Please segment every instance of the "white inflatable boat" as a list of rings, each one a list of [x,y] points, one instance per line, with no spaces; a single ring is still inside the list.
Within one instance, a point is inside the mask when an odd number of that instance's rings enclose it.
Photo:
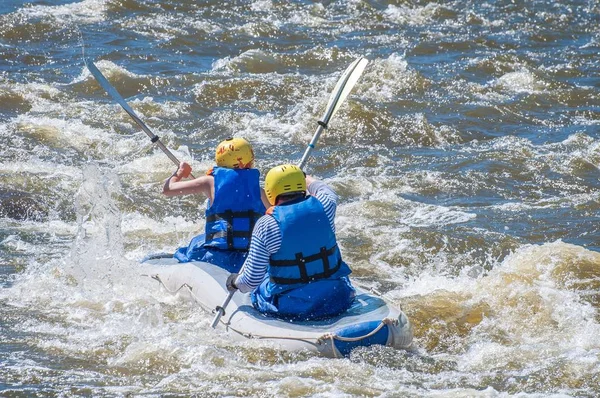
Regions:
[[[330,319],[317,321],[288,321],[266,316],[255,310],[251,303],[249,295],[235,292],[216,328],[226,331],[233,339],[262,339],[274,342],[284,350],[291,351],[309,350],[328,357],[345,357],[355,348],[363,346],[383,345],[405,350],[410,347],[413,339],[412,326],[404,313],[373,293],[357,288],[356,298],[351,308],[339,316]],[[178,263],[175,258],[151,258],[143,262],[156,268],[148,275],[159,282],[168,292],[188,295],[207,311],[214,313],[215,309],[222,304],[228,293],[224,286],[229,273],[221,268],[205,262]]]

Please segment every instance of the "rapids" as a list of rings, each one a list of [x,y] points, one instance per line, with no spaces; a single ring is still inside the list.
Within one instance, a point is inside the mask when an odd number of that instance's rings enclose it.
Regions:
[[[594,1],[488,1],[352,0],[348,1],[36,0],[3,0],[0,5],[0,396],[12,396],[485,397],[600,396],[600,44],[600,5]],[[358,349],[349,358],[332,360],[311,355],[284,353],[259,340],[238,344],[209,328],[213,316],[182,297],[169,295],[144,274],[140,260],[149,253],[172,252],[203,229],[204,200],[197,197],[167,198],[161,195],[162,181],[173,172],[173,165],[94,80],[82,61],[84,52],[179,159],[191,161],[197,176],[212,166],[214,146],[228,136],[243,136],[253,143],[261,173],[282,162],[298,163],[341,71],[359,55],[370,59],[364,74],[320,140],[305,170],[332,185],[340,196],[336,235],[357,284],[377,289],[402,309],[414,324],[415,348],[410,352],[384,348]]]

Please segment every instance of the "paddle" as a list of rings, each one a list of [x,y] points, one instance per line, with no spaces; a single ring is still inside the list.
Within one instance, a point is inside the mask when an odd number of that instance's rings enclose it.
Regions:
[[[212,329],[216,328],[217,325],[221,317],[225,314],[225,310],[232,298],[235,293],[235,289],[228,294],[228,295],[221,306],[218,306],[215,308],[216,314],[211,325]]]
[[[331,95],[324,115],[322,120],[317,122],[318,126],[316,131],[307,147],[298,166],[301,170],[305,165],[311,152],[314,148],[323,130],[328,128],[329,121],[337,111],[360,77],[369,61],[361,56],[349,65],[338,81]]]
[[[106,78],[94,64],[93,62],[88,60],[84,56],[84,61],[88,69],[100,85],[130,116],[136,123],[150,138],[152,143],[155,143],[169,158],[179,168],[180,162],[160,140],[160,138],[154,134],[152,132],[146,125],[136,114],[114,87],[110,84]],[[195,177],[190,174],[193,179]]]
[[[368,62],[369,61],[361,56],[349,65],[340,78],[330,96],[328,104],[323,119],[317,122],[318,126],[316,131],[306,149],[301,160],[297,166],[302,169],[305,165],[311,152],[314,148],[323,130],[328,128],[329,121],[337,111],[352,89],[362,74]],[[231,300],[236,290],[230,292],[221,306],[217,306],[215,310],[216,314],[211,325],[212,328],[215,328],[221,318],[225,313],[225,309]]]

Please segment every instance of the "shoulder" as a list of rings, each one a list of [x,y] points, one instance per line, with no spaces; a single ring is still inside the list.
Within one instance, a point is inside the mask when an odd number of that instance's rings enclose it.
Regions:
[[[334,190],[331,187],[320,181],[311,184],[311,189],[309,192],[325,206],[335,206],[337,203],[338,197]]]
[[[276,249],[277,244],[281,242],[281,231],[279,225],[275,219],[272,216],[266,215],[260,218],[255,225],[253,230],[252,237],[253,235],[252,242],[260,242],[267,247],[268,247],[271,252]]]
[[[265,215],[261,217],[260,217],[258,221],[256,223],[254,227],[254,231],[260,233],[267,233],[272,230],[279,229],[279,227],[275,218],[270,215]]]

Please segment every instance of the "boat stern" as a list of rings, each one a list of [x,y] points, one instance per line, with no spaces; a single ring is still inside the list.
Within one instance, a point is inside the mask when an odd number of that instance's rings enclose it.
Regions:
[[[317,342],[320,352],[327,356],[339,358],[348,356],[353,349],[360,347],[366,347],[374,345],[380,345],[392,347],[396,349],[407,349],[411,346],[413,338],[412,326],[404,313],[401,311],[397,318],[387,318],[352,324],[341,328],[332,333],[328,333],[320,337]]]

